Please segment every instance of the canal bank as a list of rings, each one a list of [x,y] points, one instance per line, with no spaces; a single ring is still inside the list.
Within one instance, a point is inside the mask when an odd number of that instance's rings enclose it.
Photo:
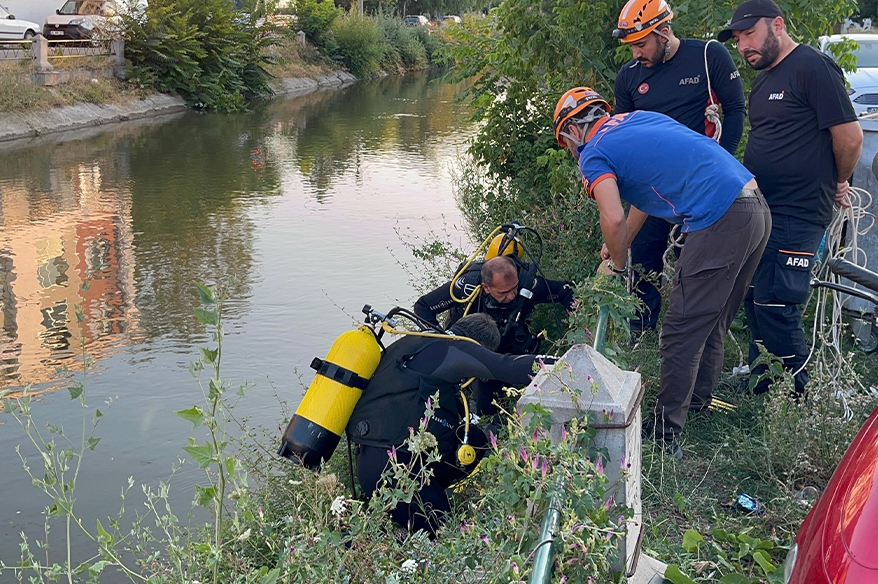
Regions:
[[[178,96],[155,94],[151,96],[119,103],[97,104],[86,103],[26,113],[0,113],[0,142],[6,142],[31,139],[39,136],[74,130],[178,113],[187,110],[184,100]],[[276,79],[272,81],[271,87],[275,95],[291,96],[304,95],[320,89],[344,86],[357,80],[354,76],[344,71],[337,71],[315,78],[298,78]]]

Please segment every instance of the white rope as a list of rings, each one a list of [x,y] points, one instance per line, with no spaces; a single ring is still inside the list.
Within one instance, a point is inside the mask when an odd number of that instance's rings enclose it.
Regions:
[[[719,42],[715,39],[709,39],[705,45],[704,50],[704,63],[707,82],[708,96],[710,103],[705,110],[705,118],[715,125],[715,132],[712,139],[720,143],[722,132],[722,125],[719,113],[720,109],[720,105],[716,101],[713,94],[708,63],[708,48],[710,43]]]
[[[868,260],[866,252],[858,245],[858,238],[871,230],[876,222],[876,216],[867,211],[872,202],[872,195],[864,189],[851,186],[849,198],[851,206],[845,209],[836,207],[832,220],[827,229],[823,245],[824,257],[822,261],[816,262],[812,275],[821,280],[840,283],[841,278],[828,270],[828,259],[841,258],[865,268]],[[793,377],[805,368],[817,352],[823,351],[826,359],[815,361],[817,365],[835,386],[840,380],[844,358],[842,345],[843,317],[844,312],[842,294],[821,287],[811,291],[806,306],[810,303],[814,294],[818,294],[815,310],[814,326],[808,358],[800,368],[793,372]],[[854,415],[846,399],[854,394],[855,388],[838,388],[833,394],[844,410],[844,418],[849,421]],[[842,240],[847,223],[847,241]],[[866,387],[859,387],[861,391],[866,391]]]

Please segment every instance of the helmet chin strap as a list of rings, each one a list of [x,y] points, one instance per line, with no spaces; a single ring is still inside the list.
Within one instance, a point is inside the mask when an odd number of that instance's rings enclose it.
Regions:
[[[664,49],[662,61],[663,63],[667,62],[670,57],[671,47],[671,40],[670,35],[663,32],[658,29],[656,29],[651,32],[663,38],[667,41],[664,47]]]
[[[608,115],[604,108],[597,105],[593,105],[584,117],[571,120],[569,124],[576,124],[580,129],[580,138],[576,138],[570,134],[562,130],[558,134],[573,143],[578,148],[586,143],[589,129],[594,122],[599,119]]]

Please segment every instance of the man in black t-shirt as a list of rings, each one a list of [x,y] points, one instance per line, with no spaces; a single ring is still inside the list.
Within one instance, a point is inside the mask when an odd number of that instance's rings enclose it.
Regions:
[[[787,33],[783,13],[772,0],[748,0],[740,5],[718,39],[724,42],[734,37],[739,52],[752,68],[760,71],[753,85],[749,101],[751,129],[743,163],[756,177],[772,213],[772,233],[745,300],[745,307],[754,342],[750,349],[750,366],[759,354],[755,343],[762,343],[768,351],[782,359],[785,367],[794,374],[796,392],[802,392],[809,378],[805,369],[809,351],[802,327],[799,305],[806,300],[814,257],[832,217],[834,205],[848,206],[849,182],[862,150],[863,134],[847,94],[842,70],[828,56],[809,46],[796,44]],[[756,391],[767,391],[768,384],[762,381]]]
[[[718,42],[695,39],[677,39],[671,28],[672,11],[664,1],[648,0],[629,0],[622,10],[613,36],[632,47],[632,59],[621,68],[616,77],[614,113],[619,114],[637,110],[644,110],[662,113],[700,134],[719,139],[720,145],[734,155],[743,132],[745,114],[745,98],[740,75],[727,49]],[[631,244],[632,265],[641,265],[648,279],[638,281],[636,291],[646,307],[637,320],[631,323],[634,332],[656,328],[662,305],[661,294],[652,282],[662,272],[664,255],[672,225],[661,219],[649,216]],[[721,106],[723,120],[718,128],[719,112],[713,110]],[[706,109],[713,106],[709,120]]]

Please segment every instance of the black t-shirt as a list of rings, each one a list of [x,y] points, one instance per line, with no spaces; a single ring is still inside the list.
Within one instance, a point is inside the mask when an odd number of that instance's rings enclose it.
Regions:
[[[670,60],[650,68],[645,67],[633,59],[623,66],[615,80],[615,102],[613,113],[625,113],[636,110],[644,110],[662,113],[702,135],[714,136],[714,126],[705,119],[705,109],[710,103],[708,91],[704,54],[706,41],[693,39],[681,39],[679,48]],[[721,104],[724,119],[721,145],[728,151],[734,153],[742,134],[745,112],[745,103],[743,85],[738,71],[727,49],[719,42],[710,42],[707,48],[707,58],[711,87],[715,102]]]
[[[837,172],[829,127],[857,120],[855,112],[846,91],[843,73],[837,64],[828,56],[807,45],[799,45],[775,67],[758,75],[752,87],[749,106],[751,129],[743,163],[754,175],[773,213],[792,216],[826,227],[831,221],[836,190]]]

